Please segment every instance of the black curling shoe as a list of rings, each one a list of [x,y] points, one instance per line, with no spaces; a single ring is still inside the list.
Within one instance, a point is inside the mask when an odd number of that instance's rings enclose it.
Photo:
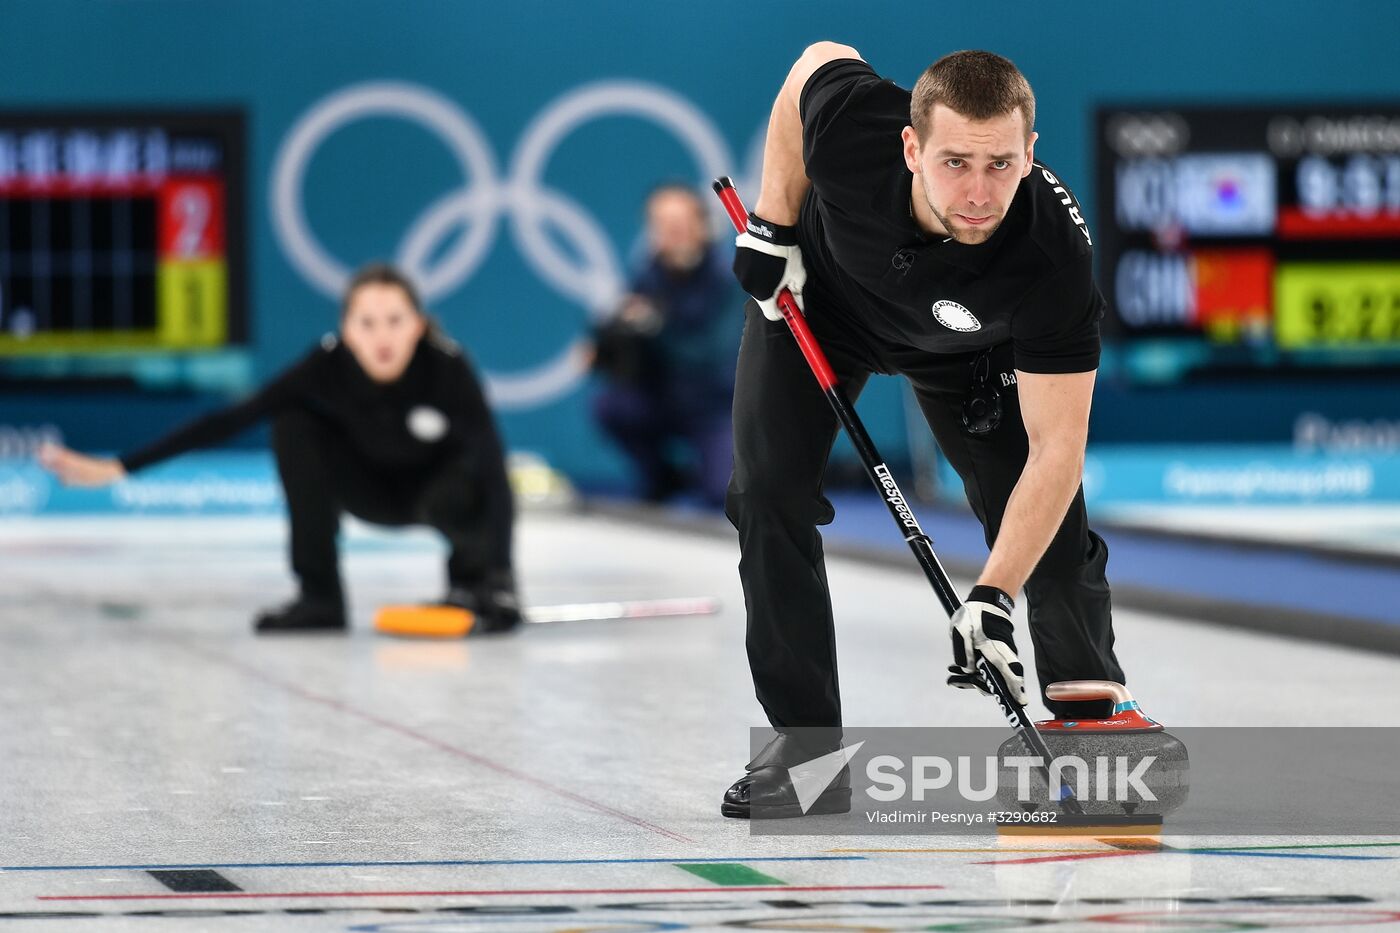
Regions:
[[[320,632],[345,632],[347,627],[343,603],[332,601],[300,598],[281,607],[263,611],[256,617],[254,625],[257,634],[266,634]]]
[[[512,576],[507,573],[497,573],[485,580],[471,583],[453,583],[443,603],[471,611],[476,618],[470,634],[502,634],[515,630],[523,620]]]
[[[851,804],[850,768],[844,767],[805,811],[791,780],[791,769],[796,769],[800,778],[804,764],[840,748],[839,743],[831,747],[814,749],[803,747],[791,736],[780,733],[746,768],[747,773],[726,790],[720,810],[724,817],[742,819],[778,819],[849,812]]]

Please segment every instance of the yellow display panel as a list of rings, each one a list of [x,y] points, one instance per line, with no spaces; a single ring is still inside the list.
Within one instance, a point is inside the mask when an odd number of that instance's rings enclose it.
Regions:
[[[1275,333],[1277,345],[1285,350],[1346,346],[1369,347],[1400,343],[1400,263],[1369,262],[1365,263],[1304,263],[1279,265],[1275,278]]]
[[[228,327],[226,267],[221,259],[181,261],[161,260],[157,272],[158,313],[157,318],[158,343],[162,348],[176,349],[216,347],[226,343]]]

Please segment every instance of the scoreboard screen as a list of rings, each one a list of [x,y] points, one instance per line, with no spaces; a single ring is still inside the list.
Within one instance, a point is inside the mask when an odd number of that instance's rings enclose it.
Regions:
[[[102,112],[0,112],[0,375],[80,377],[94,373],[120,374],[123,359],[135,370],[145,360],[210,353],[246,343],[242,230],[244,126],[236,112],[149,112],[113,110]]]
[[[1125,372],[1140,379],[1163,381],[1236,371],[1348,372],[1400,368],[1400,106],[1100,108],[1096,119],[1098,221],[1094,230],[1100,283],[1110,307],[1104,335],[1118,340]]]

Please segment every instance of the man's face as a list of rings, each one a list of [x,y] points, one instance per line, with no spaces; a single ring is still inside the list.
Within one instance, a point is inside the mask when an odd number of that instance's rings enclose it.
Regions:
[[[707,218],[697,198],[688,192],[676,190],[663,190],[654,194],[647,205],[647,228],[652,250],[666,268],[686,272],[695,266],[702,256],[708,239]]]
[[[903,129],[904,153],[908,167],[915,177],[914,198],[922,197],[945,232],[961,243],[974,244],[988,241],[1006,215],[1021,179],[1031,172],[1035,134],[1026,135],[1021,109],[987,120],[971,120],[939,103],[932,110],[928,139],[921,142],[911,126]]]

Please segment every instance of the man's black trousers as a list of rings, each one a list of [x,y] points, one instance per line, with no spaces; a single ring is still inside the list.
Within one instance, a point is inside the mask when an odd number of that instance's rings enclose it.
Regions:
[[[832,612],[818,525],[830,523],[835,512],[822,492],[823,473],[839,424],[786,325],[765,319],[750,301],[738,365],[734,405],[735,464],[725,511],[738,531],[741,548],[740,573],[747,605],[747,650],[757,696],[774,728],[840,726],[841,714]],[[854,401],[872,372],[904,374],[909,380],[938,445],[963,480],[970,505],[983,526],[988,547],[995,541],[1009,497],[1029,456],[1015,385],[1002,386],[1002,375],[1015,372],[1009,342],[992,350],[990,376],[1000,390],[1003,413],[998,428],[979,437],[966,434],[961,419],[977,354],[938,355],[906,347],[883,346],[820,311],[821,298],[809,288],[807,319],[849,397]],[[1040,684],[1079,679],[1124,680],[1114,652],[1105,542],[1088,527],[1082,488],[1024,590]],[[1046,703],[1057,716],[1086,719],[1106,712],[1103,703]],[[929,657],[930,672],[941,681],[948,658]]]
[[[342,596],[337,547],[340,514],[344,512],[375,524],[394,526],[427,525],[439,531],[449,542],[448,585],[474,586],[491,577],[510,574],[513,502],[500,449],[476,451],[423,467],[387,468],[370,463],[334,425],[304,411],[294,410],[279,415],[272,424],[273,447],[290,517],[290,564],[301,585],[302,595],[313,599],[340,600]]]

